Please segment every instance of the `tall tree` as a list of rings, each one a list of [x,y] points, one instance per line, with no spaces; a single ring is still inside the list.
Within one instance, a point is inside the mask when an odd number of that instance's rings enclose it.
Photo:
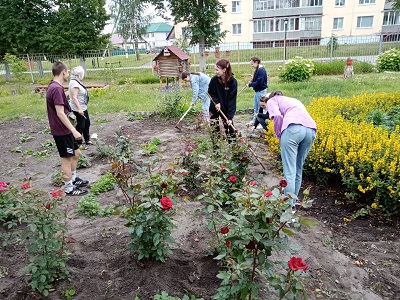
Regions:
[[[226,31],[220,32],[220,14],[226,12],[225,7],[217,0],[167,0],[169,5],[165,8],[164,0],[148,0],[153,4],[161,11],[164,12],[169,8],[175,23],[186,22],[188,23],[187,30],[191,45],[199,44],[200,60],[200,71],[204,72],[206,64],[205,62],[204,51],[205,47],[216,45],[225,37]]]
[[[10,53],[14,54],[25,53],[43,52],[43,35],[49,25],[49,16],[53,11],[54,1],[42,0],[0,0],[0,56]]]
[[[122,36],[124,40],[125,44],[125,49],[126,51],[128,40],[133,41],[137,60],[139,60],[139,51],[138,46],[140,41],[144,40],[144,37],[147,32],[146,30],[149,24],[153,17],[150,15],[145,15],[145,12],[148,7],[147,1],[139,0],[112,0],[110,8],[112,13],[112,17],[116,25],[116,32]]]
[[[400,10],[400,0],[394,0],[393,3],[394,1],[393,6],[393,8],[397,10]]]
[[[45,38],[45,44],[46,52],[57,53],[64,53],[81,54],[87,50],[92,50],[104,48],[108,41],[109,35],[102,35],[101,33],[110,17],[107,13],[105,7],[105,0],[55,0],[55,4],[58,6],[58,10],[51,16],[51,22],[52,26],[48,28]]]

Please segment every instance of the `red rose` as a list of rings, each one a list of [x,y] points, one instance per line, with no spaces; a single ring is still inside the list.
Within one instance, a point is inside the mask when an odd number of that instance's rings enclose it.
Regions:
[[[53,198],[57,198],[63,195],[63,191],[59,189],[55,189],[49,193],[51,194]]]
[[[287,186],[288,184],[286,180],[282,179],[284,180],[279,181],[281,182],[279,183],[282,188],[288,187]]]
[[[236,133],[238,133],[238,130],[236,129],[233,131]]]
[[[229,179],[230,182],[235,183],[236,183],[237,180],[235,176],[230,176]]]
[[[265,197],[269,197],[272,196],[272,192],[270,191],[266,191],[264,194]]]
[[[226,168],[223,164],[221,167],[221,172],[225,172],[226,170]]]
[[[227,246],[225,247],[230,247],[231,246],[231,242],[230,241],[226,241],[225,245]]]
[[[246,246],[247,249],[251,250],[255,249],[256,245],[254,240],[251,240]]]
[[[167,186],[167,183],[163,182],[161,185],[161,186],[163,189],[167,188],[168,184]]]
[[[172,204],[173,204],[170,198],[169,198],[165,196],[163,196],[160,200],[161,206],[162,204],[162,209],[164,210],[168,210],[172,208]]]
[[[0,193],[5,192],[6,192],[7,186],[8,185],[4,182],[0,182]]]
[[[244,162],[248,160],[248,158],[246,157],[242,157],[241,160],[242,161]]]
[[[229,232],[229,228],[227,227],[222,227],[220,231],[222,234],[227,234]]]
[[[263,138],[263,136],[264,135],[260,134],[260,138]]]
[[[22,190],[23,189],[27,189],[31,188],[30,184],[28,183],[30,182],[27,182],[21,185]]]
[[[49,210],[51,206],[49,203],[45,205],[46,210]]]
[[[299,270],[306,271],[307,269],[307,264],[300,258],[295,257],[291,257],[289,261],[288,262],[288,267],[292,270],[294,271]]]

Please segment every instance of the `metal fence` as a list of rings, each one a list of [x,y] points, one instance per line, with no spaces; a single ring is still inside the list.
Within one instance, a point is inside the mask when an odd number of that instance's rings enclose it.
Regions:
[[[400,48],[400,32],[383,34],[374,36],[337,38],[326,38],[318,40],[312,39],[305,39],[258,43],[239,43],[222,44],[215,46],[205,46],[206,65],[212,65],[220,58],[226,58],[234,65],[247,64],[252,56],[259,56],[263,63],[282,63],[297,56],[318,61],[342,60],[350,57],[355,60],[376,64],[376,59],[380,53],[393,48]],[[19,58],[25,61],[27,74],[32,82],[40,82],[51,78],[51,67],[53,62],[57,60],[63,61],[71,68],[81,65],[85,68],[88,75],[99,75],[103,73],[105,77],[111,73],[125,75],[138,69],[156,76],[152,70],[153,60],[157,54],[147,53],[139,53],[140,58],[138,61],[135,53],[131,51],[126,54],[120,51],[104,50],[86,51],[83,55],[57,54],[20,54]],[[190,55],[191,69],[197,72],[200,53],[198,46],[182,49]],[[0,78],[9,82],[13,78],[8,64],[0,60]]]

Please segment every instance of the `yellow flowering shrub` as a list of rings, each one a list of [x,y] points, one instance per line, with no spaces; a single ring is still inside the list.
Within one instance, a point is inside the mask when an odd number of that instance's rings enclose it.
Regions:
[[[324,98],[315,99],[308,105],[307,109],[317,123],[317,136],[304,166],[304,171],[312,175],[322,182],[326,182],[330,179],[340,176],[341,180],[347,191],[346,196],[352,199],[356,199],[366,204],[379,203],[380,207],[388,214],[400,214],[400,125],[392,133],[381,127],[374,127],[372,123],[366,123],[366,117],[370,112],[377,109],[386,112],[396,106],[400,106],[400,93],[395,93],[377,93],[360,95],[349,98],[342,98],[329,96]],[[279,144],[273,134],[273,122],[269,122],[269,129],[266,139],[272,147],[270,151],[279,151]]]

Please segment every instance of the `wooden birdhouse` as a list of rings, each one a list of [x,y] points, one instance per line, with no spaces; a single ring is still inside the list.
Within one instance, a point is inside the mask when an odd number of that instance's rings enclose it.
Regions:
[[[153,68],[157,73],[160,80],[160,86],[161,88],[163,78],[166,78],[166,85],[168,86],[168,78],[180,79],[183,71],[189,71],[189,60],[190,56],[183,52],[179,47],[175,46],[166,46],[153,60]]]

